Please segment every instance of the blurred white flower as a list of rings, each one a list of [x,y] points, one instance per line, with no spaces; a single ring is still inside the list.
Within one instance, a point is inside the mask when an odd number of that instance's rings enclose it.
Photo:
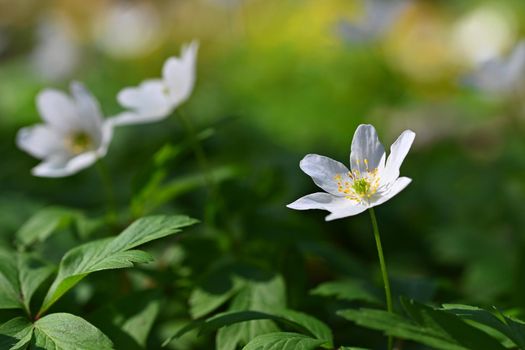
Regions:
[[[410,0],[366,0],[364,3],[364,11],[362,17],[356,22],[351,22],[344,20],[339,23],[339,30],[342,36],[350,41],[361,42],[373,41],[383,36],[394,24],[403,12],[407,9],[410,4]]]
[[[98,102],[82,84],[74,82],[70,87],[71,97],[60,91],[52,89],[47,89],[38,94],[36,101],[38,111],[45,123],[20,129],[16,140],[19,148],[27,152],[31,155],[43,161],[31,171],[34,176],[49,177],[61,177],[71,175],[91,165],[106,154],[112,137],[112,124],[104,120]]]
[[[501,96],[509,96],[517,93],[521,91],[525,88],[525,39],[517,44],[508,57],[498,57],[487,61],[481,64],[475,72],[471,76],[467,78],[467,82],[479,89],[488,93]]]
[[[147,54],[156,48],[160,43],[162,34],[158,12],[154,7],[145,3],[137,3],[119,2],[106,9],[95,19],[93,25],[93,31],[95,38],[95,42],[98,47],[109,55],[115,58],[120,59],[132,58]]]
[[[33,68],[40,77],[50,81],[58,81],[68,78],[79,64],[81,55],[79,47],[72,35],[72,26],[63,18],[56,16],[50,16],[41,21],[37,29],[37,42],[36,46],[31,54],[30,59]]]
[[[111,120],[116,125],[123,125],[153,122],[161,120],[168,116],[177,107],[188,99],[193,89],[196,74],[195,70],[198,47],[198,43],[195,40],[188,45],[183,46],[180,58],[176,57],[171,57],[166,60],[163,67],[161,79],[152,79],[142,82],[138,87],[126,88],[120,91],[117,97],[119,103],[130,111],[124,112]]]
[[[391,147],[391,152],[385,164],[385,150],[378,138],[375,128],[371,125],[361,125],[357,128],[352,141],[350,159],[350,170],[343,164],[325,156],[310,154],[304,157],[300,164],[301,169],[313,179],[314,183],[327,192],[319,192],[307,195],[286,206],[296,210],[318,209],[326,210],[332,213],[325,218],[328,221],[358,214],[369,208],[382,204],[400,192],[411,182],[410,178],[400,176],[400,167],[410,148],[415,137],[415,133],[409,130],[404,131]]]

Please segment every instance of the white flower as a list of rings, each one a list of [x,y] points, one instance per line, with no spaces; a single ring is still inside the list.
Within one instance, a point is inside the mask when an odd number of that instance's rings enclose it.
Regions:
[[[164,64],[161,79],[156,79],[146,80],[137,87],[123,89],[118,94],[117,99],[122,106],[131,110],[123,113],[113,119],[114,125],[122,125],[153,122],[161,120],[168,116],[177,107],[188,99],[193,89],[195,78],[195,71],[196,59],[198,48],[198,43],[194,40],[191,44],[183,46],[180,58],[174,57],[168,58]]]
[[[481,90],[498,95],[510,95],[525,90],[525,39],[517,45],[507,58],[498,57],[487,61],[480,65],[478,69],[473,73],[471,77],[467,79],[471,84]]]
[[[408,0],[366,0],[364,3],[364,12],[361,18],[356,22],[341,21],[339,25],[342,35],[351,41],[360,42],[364,42],[376,40],[383,36],[395,23],[412,2]]]
[[[313,209],[328,210],[331,214],[326,217],[327,221],[359,214],[369,208],[382,204],[400,192],[411,182],[410,178],[400,176],[399,169],[411,146],[415,137],[415,133],[409,130],[404,131],[391,147],[391,152],[385,164],[385,150],[378,138],[375,128],[371,125],[361,125],[357,128],[352,141],[350,159],[350,171],[344,164],[324,156],[314,154],[310,154],[304,157],[300,164],[301,169],[313,179],[314,183],[327,192],[319,192],[307,195],[288,205],[289,208],[300,210]]]
[[[145,2],[117,2],[108,7],[104,7],[102,11],[94,18],[93,29],[96,45],[107,54],[117,59],[125,59],[143,56],[159,46],[162,39],[161,19],[156,8]]]
[[[74,38],[74,27],[67,18],[54,14],[44,18],[39,24],[37,28],[37,42],[35,48],[31,54],[30,59],[31,64],[37,75],[42,78],[48,81],[59,81],[70,76],[73,71],[77,68],[81,60],[82,54],[80,47]]]
[[[20,129],[17,136],[17,146],[37,158],[42,159],[41,163],[31,170],[34,176],[49,177],[61,177],[71,175],[89,166],[105,155],[112,137],[112,124],[104,120],[98,102],[81,83],[71,83],[71,97],[60,91],[52,89],[47,89],[38,94],[36,101],[37,108],[45,123]]]

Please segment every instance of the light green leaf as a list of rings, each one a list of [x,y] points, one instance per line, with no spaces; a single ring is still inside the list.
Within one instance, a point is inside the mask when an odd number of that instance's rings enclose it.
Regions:
[[[108,350],[113,349],[113,345],[110,339],[105,336],[100,330],[82,318],[66,313],[56,313],[45,316],[34,323],[34,336],[31,344],[38,349],[55,350]]]
[[[384,304],[378,290],[367,284],[363,281],[355,280],[341,280],[339,281],[332,281],[321,284],[311,291],[311,294],[326,297],[335,297],[338,299],[349,301],[364,301],[376,304]]]
[[[65,293],[91,272],[130,267],[137,263],[144,263],[151,260],[151,256],[145,252],[131,249],[154,240],[180,232],[181,228],[189,226],[197,222],[197,221],[186,216],[153,216],[140,219],[136,221],[115,238],[104,239],[88,243],[74,248],[65,254],[61,261],[57,277],[49,289],[39,313],[43,313]]]
[[[61,227],[68,225],[76,216],[80,215],[79,212],[67,208],[55,207],[48,207],[39,211],[30,218],[16,233],[15,238],[18,245],[22,247],[26,247],[38,241],[41,242],[45,240],[53,233]]]
[[[0,248],[0,309],[22,308],[29,314],[29,304],[34,293],[37,289],[51,274],[54,270],[53,266],[44,262],[29,254],[21,253],[12,253]]]
[[[27,318],[21,317],[17,317],[5,323],[0,326],[0,349],[6,349],[13,350],[26,349],[31,339],[33,330],[33,326]]]
[[[323,345],[323,341],[300,334],[287,332],[276,332],[272,333],[261,335],[250,341],[243,349],[244,350],[314,350]]]

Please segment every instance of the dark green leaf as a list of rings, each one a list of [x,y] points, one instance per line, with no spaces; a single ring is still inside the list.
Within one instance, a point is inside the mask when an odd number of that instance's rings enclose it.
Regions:
[[[471,306],[454,304],[456,305],[444,305],[444,309],[464,319],[467,319],[479,324],[487,326],[499,332],[504,335],[516,345],[525,349],[525,323],[519,320],[507,316],[500,313],[495,314],[486,310]]]
[[[21,308],[25,310],[29,313],[29,304],[34,293],[37,289],[51,274],[54,270],[54,267],[29,254],[23,253],[12,253],[0,248],[0,309]]]
[[[33,326],[27,318],[21,317],[17,317],[5,323],[0,326],[0,349],[7,349],[11,350],[26,349],[31,339],[33,331]]]

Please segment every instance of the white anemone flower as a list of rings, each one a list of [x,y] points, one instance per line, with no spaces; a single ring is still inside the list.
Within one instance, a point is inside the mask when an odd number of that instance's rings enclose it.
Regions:
[[[194,41],[189,44],[183,46],[181,56],[168,58],[164,64],[162,71],[162,78],[158,79],[152,79],[142,82],[138,87],[126,88],[120,91],[117,97],[119,103],[124,107],[130,110],[121,114],[113,119],[113,125],[122,125],[146,123],[159,121],[165,118],[171,113],[181,104],[187,100],[191,94],[195,81],[195,70],[198,47],[198,43]]]
[[[400,192],[411,182],[410,178],[400,176],[400,167],[410,148],[415,137],[415,133],[409,130],[405,130],[391,147],[391,152],[385,163],[386,156],[384,148],[378,138],[375,128],[371,125],[361,125],[357,128],[352,141],[350,159],[350,171],[344,164],[324,156],[313,154],[306,155],[300,163],[301,169],[313,179],[314,183],[327,192],[319,192],[307,195],[288,205],[289,208],[298,210],[317,209],[328,210],[331,214],[326,217],[327,221],[338,219],[359,214],[369,208],[382,204]]]
[[[17,146],[34,157],[41,159],[41,163],[32,169],[32,175],[43,177],[62,177],[71,175],[91,165],[106,154],[112,137],[112,124],[104,119],[97,100],[92,95],[82,84],[75,82],[70,86],[71,96],[55,89],[46,89],[38,94],[36,101],[38,111],[45,123],[23,128],[17,133]]]
[[[509,96],[516,93],[523,92],[525,88],[525,40],[521,40],[507,57],[497,57],[484,62],[479,67],[467,80],[469,82],[477,88],[483,91],[497,95]]]

